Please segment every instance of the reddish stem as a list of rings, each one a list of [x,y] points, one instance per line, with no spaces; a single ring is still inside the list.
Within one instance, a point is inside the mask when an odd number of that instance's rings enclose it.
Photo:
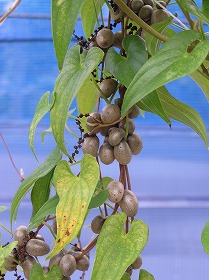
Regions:
[[[131,184],[129,172],[127,164],[125,167],[126,173],[126,177],[128,185],[128,189],[131,190]]]

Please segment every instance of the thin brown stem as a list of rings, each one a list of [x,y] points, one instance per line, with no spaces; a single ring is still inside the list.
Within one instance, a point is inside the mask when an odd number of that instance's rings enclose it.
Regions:
[[[201,68],[204,74],[208,77],[209,77],[209,73],[207,69],[204,65],[205,64],[201,64]]]
[[[114,1],[127,16],[139,25],[146,31],[151,34],[155,37],[164,42],[168,40],[168,37],[167,37],[160,33],[155,30],[141,19],[121,0],[114,0]]]
[[[2,140],[4,144],[8,154],[11,162],[15,170],[18,174],[20,176],[20,180],[23,181],[24,179],[24,178],[21,174],[17,167],[16,166],[14,162],[11,154],[7,144],[1,132],[0,133],[0,137]]]
[[[128,189],[131,190],[131,184],[129,172],[127,164],[125,167],[127,181],[128,185]]]
[[[3,15],[0,19],[0,23],[1,23],[5,20],[6,20],[7,17],[17,8],[21,1],[22,0],[19,0],[15,1],[8,11],[8,12]]]
[[[81,254],[80,255],[75,257],[77,259],[75,260],[79,260],[83,257],[82,256],[86,254],[93,249],[97,242],[97,240],[99,236],[97,236],[85,249],[81,251],[83,253]]]
[[[129,220],[127,216],[126,223],[126,235],[128,233],[129,229]]]

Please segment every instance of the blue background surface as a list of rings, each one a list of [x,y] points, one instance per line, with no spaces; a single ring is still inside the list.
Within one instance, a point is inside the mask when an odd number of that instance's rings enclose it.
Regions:
[[[172,130],[159,118],[147,112],[144,118],[137,119],[137,131],[144,141],[144,147],[141,155],[134,158],[129,167],[132,180],[132,186],[139,200],[140,208],[137,217],[148,223],[150,230],[149,242],[143,253],[143,268],[154,274],[156,280],[175,280],[183,279],[194,280],[198,279],[209,280],[209,257],[204,252],[200,240],[202,228],[209,217],[209,154],[202,141],[192,130],[177,122],[173,121]],[[40,164],[35,159],[30,151],[27,136],[27,132],[38,101],[45,91],[52,91],[58,72],[51,35],[50,16],[50,1],[28,0],[22,2],[12,16],[6,20],[0,28],[0,131],[3,135],[10,149],[14,161],[18,168],[23,168],[26,177]],[[19,179],[12,166],[2,141],[0,141],[0,204],[9,207],[5,213],[0,213],[0,222],[9,227],[9,208],[14,192],[20,184]],[[190,78],[183,78],[168,85],[169,90],[175,97],[196,109],[209,127],[209,107],[205,96]],[[35,145],[39,161],[43,162],[55,144],[51,136],[47,135],[44,145],[40,145],[40,133],[48,127],[48,118],[46,116],[37,130]],[[21,224],[28,224],[31,212],[29,197],[27,195],[19,211],[17,226]],[[114,179],[118,179],[117,166],[115,162],[112,167],[102,166],[104,176],[110,176]],[[10,0],[0,0],[0,15],[7,11]],[[91,237],[91,231],[87,228],[81,239],[85,245]],[[1,229],[3,242],[10,241],[10,237]],[[94,212],[86,221],[87,226],[93,217],[99,213]],[[80,35],[81,29],[81,21],[76,28],[76,33]],[[50,241],[48,231],[44,230],[43,235]],[[174,4],[171,10],[181,15]],[[8,274],[5,279],[13,279],[12,274]],[[69,148],[75,144],[69,139]],[[132,279],[138,279],[136,271]],[[90,271],[85,278],[90,280]],[[79,275],[75,275],[71,279],[78,279]],[[76,128],[73,124],[73,129],[76,133]]]

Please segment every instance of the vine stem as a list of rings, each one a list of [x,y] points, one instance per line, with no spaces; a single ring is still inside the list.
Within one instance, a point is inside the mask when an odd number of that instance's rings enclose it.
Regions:
[[[131,184],[129,172],[127,164],[125,167],[126,175],[126,177],[128,185],[128,189],[131,190]]]
[[[0,133],[0,137],[2,140],[4,144],[8,154],[11,162],[15,170],[18,174],[20,176],[20,180],[23,181],[24,179],[24,178],[21,174],[21,173],[16,166],[14,162],[8,146],[1,132]]]
[[[94,246],[96,245],[98,237],[99,237],[99,235],[85,248],[82,252],[81,250],[82,254],[79,254],[81,255],[74,257],[77,259],[75,260],[79,260],[83,257],[82,256],[86,254],[93,249]]]
[[[151,34],[155,37],[165,42],[168,40],[168,37],[167,37],[160,33],[155,30],[147,24],[134,13],[122,0],[114,0],[114,1],[127,16],[134,21],[139,25],[146,31]]]
[[[4,20],[16,9],[22,0],[18,0],[16,1],[15,1],[8,11],[8,12],[3,15],[0,19],[0,23],[3,23]]]

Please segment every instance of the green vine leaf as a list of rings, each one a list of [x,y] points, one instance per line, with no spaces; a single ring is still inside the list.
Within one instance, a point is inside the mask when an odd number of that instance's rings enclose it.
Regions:
[[[81,164],[79,177],[75,176],[70,169],[67,161],[60,161],[55,169],[54,174],[53,180],[57,193],[59,197],[59,202],[56,209],[57,229],[57,233],[56,242],[54,248],[50,254],[47,258],[48,259],[53,256],[61,250],[67,245],[76,237],[80,230],[86,215],[90,201],[92,197],[98,181],[99,175],[99,168],[98,164],[96,160],[92,155],[87,154],[81,159]]]
[[[10,223],[12,227],[12,222],[13,218],[16,222],[17,212],[20,203],[24,196],[28,193],[32,186],[39,178],[43,177],[51,171],[57,164],[61,159],[62,158],[62,154],[59,148],[57,146],[50,154],[46,160],[39,167],[33,171],[31,175],[26,178],[21,184],[18,189],[14,197],[11,205],[10,218]]]
[[[143,249],[147,242],[148,238],[148,228],[146,224],[139,220],[134,220],[131,225],[130,231],[125,235],[124,224],[127,218],[126,213],[118,213],[107,218],[103,226],[97,241],[95,261],[91,278],[91,280],[103,280],[101,279],[110,280],[120,280],[128,266],[130,266],[136,259]]]
[[[208,4],[206,4],[207,0],[205,0],[203,4],[203,8],[202,10],[200,9],[199,8],[195,2],[196,1],[190,0],[177,0],[176,2],[186,10],[190,13],[197,17],[199,19],[203,21],[209,25],[209,19],[208,8]]]
[[[56,194],[55,196],[46,201],[44,205],[43,205],[32,219],[28,228],[30,230],[31,230],[39,226],[42,222],[46,216],[51,215],[56,213],[56,208],[59,201],[59,198]]]
[[[35,182],[31,192],[31,200],[33,208],[33,210],[31,218],[32,219],[49,198],[50,192],[51,181],[53,174],[54,170],[53,168],[50,172],[43,177],[40,178]]]
[[[107,71],[113,75],[118,79],[127,87],[130,83],[135,75],[145,62],[147,61],[148,57],[144,42],[140,38],[139,36],[135,36],[131,35],[133,36],[128,36],[124,39],[122,44],[127,53],[127,57],[122,56],[117,53],[114,48],[110,48],[107,53],[105,60],[106,66]]]
[[[90,209],[99,207],[100,206],[105,203],[105,202],[108,198],[108,191],[106,190],[102,190],[104,191],[100,191],[97,195],[93,196],[91,200],[88,208]]]
[[[36,159],[37,159],[34,148],[34,141],[35,131],[37,126],[42,119],[51,108],[53,106],[54,100],[54,96],[53,94],[51,100],[49,103],[49,98],[50,92],[46,92],[41,98],[36,108],[36,110],[33,118],[29,129],[29,133],[28,138],[29,136],[29,141],[30,147]]]
[[[143,269],[140,269],[139,280],[154,280],[154,278],[152,274],[151,274],[147,271]]]
[[[61,150],[69,157],[70,157],[66,149],[64,141],[64,130],[69,108],[73,100],[76,96],[80,90],[85,81],[89,78],[90,73],[96,68],[101,61],[103,57],[103,51],[98,48],[91,48],[86,55],[85,51],[80,55],[80,47],[77,45],[73,46],[67,54],[67,55],[61,72],[57,79],[55,86],[55,102],[50,112],[52,130],[56,141]]]
[[[151,34],[147,32],[145,37],[147,49],[151,56],[152,55],[153,55],[159,48],[161,41],[157,38],[155,37]],[[152,28],[159,32],[160,33],[164,34],[164,33],[167,28],[171,23],[173,18],[171,17],[170,17],[165,20],[154,24],[152,24]]]
[[[81,16],[83,29],[85,34],[86,38],[89,38],[92,33],[93,33],[96,22],[97,24],[99,14],[104,4],[104,0],[85,0],[85,1],[81,10]]]
[[[204,14],[208,16],[209,14],[209,1],[207,0],[202,0],[202,10]]]
[[[62,271],[58,265],[53,265],[49,272],[46,274],[45,275],[43,269],[39,263],[35,263],[37,264],[34,264],[30,272],[30,280],[51,280],[51,279],[55,280],[59,280],[63,279]]]
[[[93,112],[95,107],[98,100],[98,95],[97,91],[98,91],[96,86],[95,85],[92,81],[90,76],[83,84],[77,95],[76,100],[77,98],[77,104],[79,115],[80,113],[84,114]]]
[[[197,70],[191,74],[190,75],[191,78],[197,83],[204,93],[209,103],[209,77],[204,74],[201,70],[202,69],[199,69]]]
[[[77,1],[69,0],[52,0],[52,32],[55,51],[58,62],[58,66],[61,71],[67,50],[69,46],[74,29],[75,24],[82,6],[84,2],[84,0],[75,0]]]
[[[129,274],[125,272],[121,279],[119,280],[131,280],[131,278]]]
[[[3,248],[0,244],[0,271],[2,267],[3,267],[5,259],[8,257],[17,244],[19,242],[15,241],[10,243],[9,244],[4,247]]]
[[[179,101],[172,96],[167,90],[165,87],[160,87],[160,88],[156,90],[161,103],[168,116],[172,119],[176,120],[192,128],[202,139],[205,143],[207,148],[208,146],[208,138],[206,128],[204,123],[200,115],[191,107],[184,103]]]
[[[127,111],[135,104],[151,92],[163,85],[169,82],[190,74],[197,70],[207,55],[209,50],[209,41],[204,41],[200,42],[190,53],[187,52],[187,48],[190,43],[200,38],[201,34],[197,31],[190,30],[188,31],[184,31],[173,36],[166,42],[162,48],[145,63],[135,76],[128,88],[124,97],[121,114],[122,118],[125,117]]]
[[[209,255],[209,220],[208,220],[204,227],[204,228],[202,232],[201,239],[203,247],[206,253]]]

